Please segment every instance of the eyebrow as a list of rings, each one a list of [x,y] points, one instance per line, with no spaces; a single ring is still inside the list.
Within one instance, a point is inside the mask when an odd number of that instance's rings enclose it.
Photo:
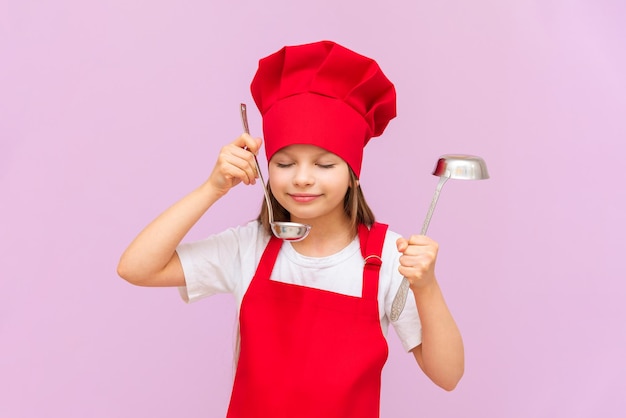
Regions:
[[[311,156],[316,159],[328,156],[340,158],[340,157],[333,153],[329,151],[321,149],[323,150],[310,153],[305,151],[306,156]],[[292,158],[296,156],[299,156],[300,152],[291,152],[288,150],[278,150],[272,158],[278,156],[284,156]]]

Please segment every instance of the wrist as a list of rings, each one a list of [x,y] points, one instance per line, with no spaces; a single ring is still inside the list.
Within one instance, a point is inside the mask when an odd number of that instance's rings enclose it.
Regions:
[[[440,289],[438,284],[434,276],[431,280],[425,281],[420,281],[416,284],[411,285],[411,289],[416,299],[420,298],[427,298],[440,293]]]
[[[226,195],[229,189],[220,188],[213,183],[209,177],[197,190],[210,201],[213,202]]]

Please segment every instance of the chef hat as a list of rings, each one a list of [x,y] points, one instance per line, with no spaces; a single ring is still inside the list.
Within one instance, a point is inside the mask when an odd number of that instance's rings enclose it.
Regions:
[[[391,119],[396,116],[396,95],[394,87],[374,60],[358,54],[329,40],[304,45],[287,46],[260,60],[258,69],[251,84],[251,92],[257,106],[263,117],[263,128],[267,159],[280,149],[291,144],[312,144],[325,149],[342,157],[359,177],[364,147],[372,137],[381,135]]]

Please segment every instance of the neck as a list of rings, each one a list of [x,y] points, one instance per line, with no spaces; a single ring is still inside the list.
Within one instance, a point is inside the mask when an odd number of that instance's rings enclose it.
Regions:
[[[307,223],[311,226],[311,230],[308,236],[302,241],[292,243],[293,248],[299,253],[306,256],[317,257],[322,257],[331,255],[340,251],[344,248],[354,239],[356,232],[350,225],[350,221],[345,215],[341,218],[333,222],[327,219],[311,222],[311,220],[291,220],[297,222]]]

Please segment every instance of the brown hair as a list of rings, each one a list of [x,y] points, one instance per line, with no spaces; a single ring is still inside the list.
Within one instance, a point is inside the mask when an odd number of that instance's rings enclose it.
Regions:
[[[353,170],[349,167],[350,179],[350,185],[344,198],[344,209],[351,222],[351,226],[356,235],[358,224],[363,224],[370,228],[375,221],[375,217],[371,209],[367,203],[357,178]],[[268,183],[268,191],[275,221],[290,221],[290,214],[275,198],[272,193]],[[266,202],[263,199],[261,210],[256,220],[262,224],[264,230],[270,235],[272,235]]]

